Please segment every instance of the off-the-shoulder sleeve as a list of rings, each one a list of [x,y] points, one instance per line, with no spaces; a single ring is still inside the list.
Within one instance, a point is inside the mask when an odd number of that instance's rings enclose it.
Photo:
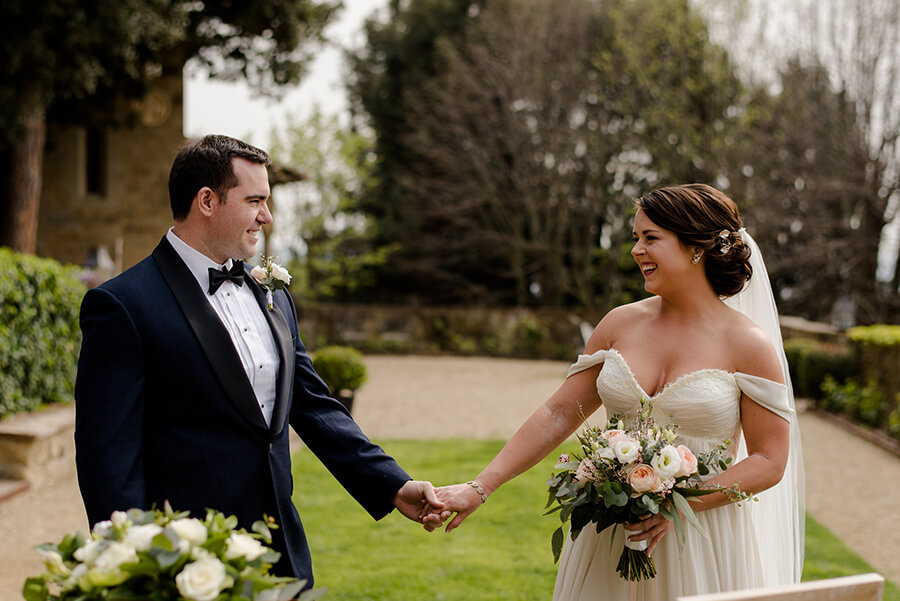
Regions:
[[[756,376],[740,373],[734,373],[735,379],[740,389],[749,397],[757,403],[768,409],[790,423],[795,411],[791,406],[786,385]]]
[[[595,366],[604,362],[609,352],[608,350],[599,350],[594,353],[589,355],[579,355],[577,361],[570,366],[567,377]]]

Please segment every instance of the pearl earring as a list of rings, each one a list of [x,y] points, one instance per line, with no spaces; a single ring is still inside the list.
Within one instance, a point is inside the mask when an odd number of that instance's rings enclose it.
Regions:
[[[698,264],[702,255],[702,251],[699,249],[695,249],[692,260],[691,259],[692,264]]]

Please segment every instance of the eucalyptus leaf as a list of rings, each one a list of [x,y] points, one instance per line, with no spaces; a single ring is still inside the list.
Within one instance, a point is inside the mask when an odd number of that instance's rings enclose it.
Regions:
[[[559,526],[554,532],[552,536],[551,542],[551,546],[554,558],[554,563],[558,562],[560,557],[563,545],[564,539],[564,535],[563,528]]]
[[[677,492],[672,494],[672,498],[677,509],[683,514],[685,518],[706,540],[710,540],[709,535],[700,523],[690,505],[686,499]]]

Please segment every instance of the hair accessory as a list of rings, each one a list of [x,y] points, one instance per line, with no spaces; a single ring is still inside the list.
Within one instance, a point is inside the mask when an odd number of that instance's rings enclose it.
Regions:
[[[484,491],[481,485],[474,481],[468,481],[466,484],[472,487],[481,495],[482,503],[486,502],[487,496]]]
[[[700,260],[702,255],[702,252],[698,247],[694,252],[691,262],[693,264],[698,264]]]
[[[725,254],[729,252],[732,248],[732,244],[730,240],[731,232],[728,230],[722,230],[717,236],[720,247],[720,253]]]

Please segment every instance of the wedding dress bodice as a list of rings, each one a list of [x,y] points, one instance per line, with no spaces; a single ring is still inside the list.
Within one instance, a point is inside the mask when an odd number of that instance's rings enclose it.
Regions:
[[[598,351],[590,355],[580,355],[577,362],[570,367],[569,376],[601,363],[603,366],[596,382],[597,390],[609,416],[616,415],[627,419],[635,416],[639,410],[642,397],[652,401],[653,407],[652,413],[657,423],[675,426],[681,442],[696,452],[705,452],[725,440],[740,441],[740,401],[742,392],[756,402],[787,420],[791,414],[786,388],[783,384],[752,375],[718,369],[703,369],[686,374],[667,384],[660,392],[651,396],[642,389],[624,358],[616,349]],[[735,444],[730,447],[729,454],[734,455],[739,447]]]
[[[617,558],[624,543],[623,529],[606,528],[600,534],[590,527],[583,530],[576,541],[566,538],[554,592],[554,601],[595,601],[600,598],[612,601],[623,601],[627,599],[672,601],[679,596],[754,588],[788,582],[791,574],[779,575],[779,566],[788,572],[792,570],[789,553],[775,553],[769,542],[782,533],[767,531],[764,539],[761,530],[776,522],[757,514],[766,502],[762,500],[769,490],[759,494],[760,502],[725,505],[697,513],[697,518],[708,536],[701,535],[695,528],[686,528],[683,550],[674,535],[665,535],[653,553],[659,575],[653,580],[630,584],[616,573]],[[696,452],[707,452],[727,439],[734,443],[725,451],[738,461],[747,455],[741,436],[741,400],[742,394],[788,421],[794,416],[787,387],[783,384],[752,375],[718,369],[704,369],[686,374],[667,384],[655,395],[646,394],[618,349],[611,349],[580,356],[568,371],[571,375],[602,364],[595,386],[608,414],[630,419],[638,413],[643,397],[653,402],[652,414],[659,425],[674,425],[680,441]]]

